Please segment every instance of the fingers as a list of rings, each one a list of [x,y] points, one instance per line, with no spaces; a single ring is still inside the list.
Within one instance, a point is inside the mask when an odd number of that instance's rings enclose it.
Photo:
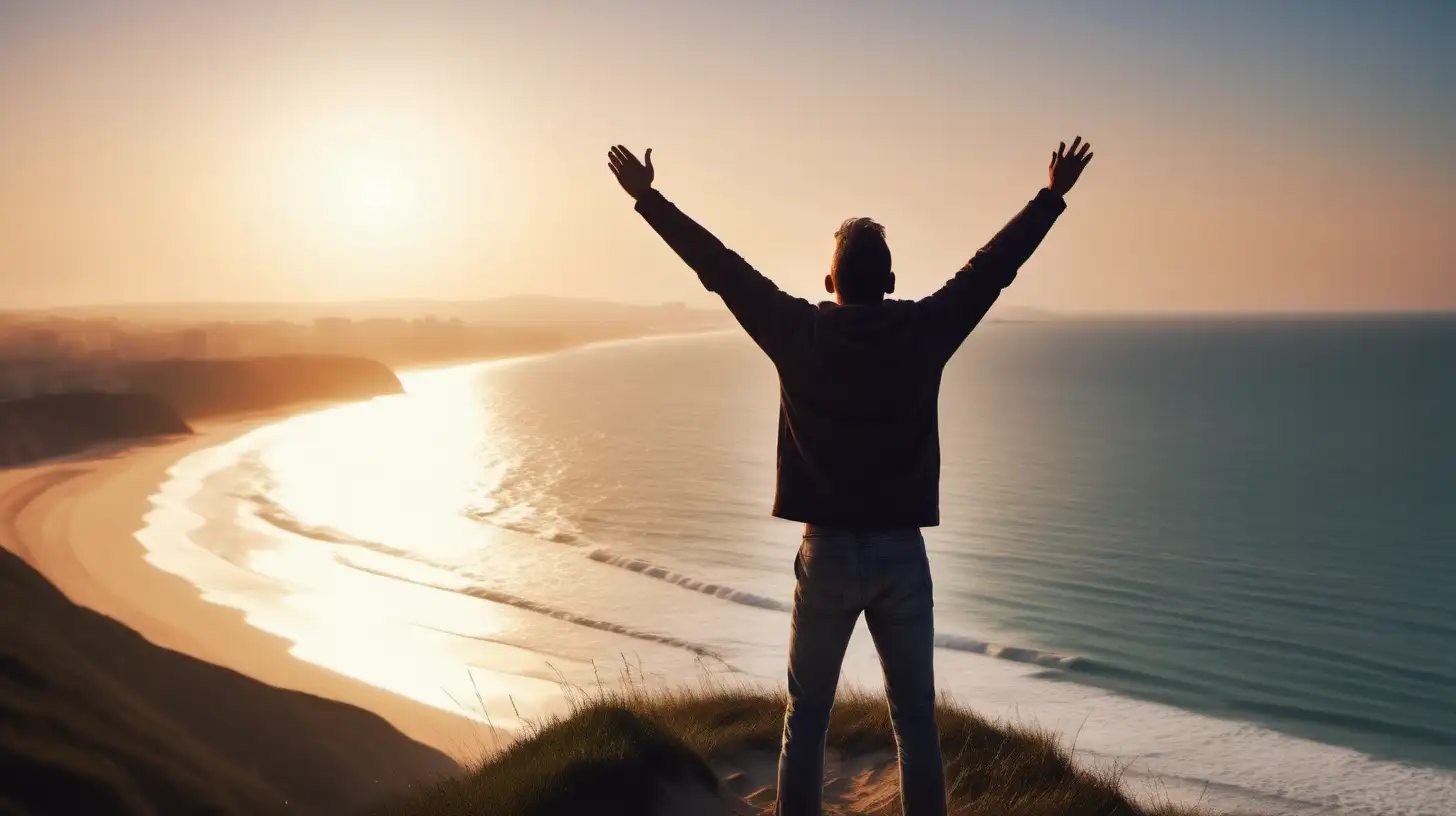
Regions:
[[[1094,154],[1089,152],[1083,160],[1083,164],[1084,168],[1088,163],[1089,164],[1092,159]]]
[[[646,150],[644,156],[646,168],[650,173],[653,169],[652,162],[652,148],[648,147]]]
[[[1076,162],[1084,164],[1091,156],[1091,142],[1084,142],[1079,134],[1074,139],[1069,150],[1066,142],[1061,142],[1057,151],[1053,155],[1053,161],[1070,159]]]

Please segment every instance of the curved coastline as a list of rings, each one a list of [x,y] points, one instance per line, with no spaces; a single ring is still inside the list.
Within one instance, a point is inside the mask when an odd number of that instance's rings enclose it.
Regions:
[[[265,427],[316,411],[376,397],[360,399],[304,399],[285,406],[192,420],[192,434],[101,443],[76,453],[0,468],[0,547],[16,555],[74,604],[101,614],[142,636],[148,642],[274,687],[350,705],[381,719],[413,745],[428,746],[458,764],[469,765],[513,738],[513,732],[406,697],[294,656],[295,643],[251,624],[243,611],[208,600],[197,586],[148,562],[146,548],[137,538],[153,508],[153,498],[170,479],[173,466],[192,454],[223,445]],[[411,366],[393,373],[395,377],[513,362],[544,355],[475,358]],[[675,332],[632,338],[615,338],[543,352],[555,355],[595,345],[647,340],[702,332]]]
[[[237,672],[267,684],[353,705],[378,715],[410,739],[429,746],[460,762],[478,758],[495,737],[491,727],[408,699],[293,657],[290,642],[252,627],[241,612],[205,601],[196,587],[149,564],[135,536],[151,507],[150,498],[167,478],[169,469],[187,454],[221,444],[256,429],[306,411],[295,409],[197,425],[195,436],[110,446],[28,467],[0,471],[0,519],[11,532],[2,542],[76,604],[100,613],[138,632],[151,643]]]
[[[210,611],[217,620],[216,624],[181,622],[164,616],[162,621],[144,619],[158,607],[149,599],[113,598],[108,602],[119,605],[116,613],[102,608],[108,599],[76,600],[113,616],[136,615],[143,623],[128,622],[156,643],[159,637],[173,638],[165,645],[257,677],[260,671],[270,670],[283,679],[259,678],[289,688],[295,688],[293,677],[312,673],[317,685],[301,687],[313,694],[338,699],[341,686],[363,686],[362,692],[347,701],[385,716],[393,725],[416,739],[442,749],[458,759],[478,756],[483,746],[493,745],[496,738],[486,726],[463,720],[460,740],[443,739],[421,727],[413,715],[461,720],[439,710],[335,673],[292,655],[290,641],[261,631],[248,622],[241,612],[201,600],[195,586],[161,571],[145,559],[145,550],[133,536],[138,523],[119,534],[126,539],[120,548],[132,562],[129,567],[155,575],[164,581],[180,585],[192,604]],[[19,527],[34,526],[38,518],[49,515],[62,518],[51,537],[60,539],[90,536],[84,529],[88,523],[102,524],[100,516],[121,513],[120,501],[114,509],[105,501],[88,501],[74,494],[115,491],[112,482],[121,479],[105,477],[98,471],[107,466],[71,461],[53,463],[52,483],[36,482],[25,488],[36,492],[34,505],[53,504],[52,510],[39,513],[22,508],[16,515],[25,517]],[[181,442],[165,442],[102,456],[131,460],[133,469],[151,468],[151,476],[144,476],[130,495],[136,498],[134,521],[150,510],[151,498],[168,477],[168,472],[178,460],[205,449],[223,445],[244,434],[310,411],[305,408],[198,427],[198,439]],[[69,571],[67,579],[75,582],[79,595],[89,590],[103,593],[125,587],[127,592],[146,594],[107,570],[110,562],[92,552],[68,551],[68,547],[43,546],[38,553],[30,553],[31,542],[46,538],[29,532],[18,545],[27,559],[55,560],[47,569]],[[1147,775],[1154,790],[1166,794],[1179,791],[1178,799],[1199,800],[1206,795],[1214,799],[1243,799],[1257,793],[1253,790],[1235,786],[1223,791],[1219,785],[1193,776],[1169,776],[1140,762],[1132,777]],[[1337,794],[1319,795],[1307,788],[1289,799],[1275,797],[1260,803],[1284,812],[1336,812]],[[233,636],[221,642],[212,634],[230,631],[229,626],[242,630],[239,636],[272,649],[285,666],[261,667],[228,648]],[[501,358],[411,369],[407,373],[444,368],[469,368],[497,363],[512,363],[525,358]],[[1435,784],[1427,789],[1434,793],[1440,789],[1439,781],[1426,778],[1418,768],[1410,768],[1410,787]],[[1091,748],[1078,751],[1099,761],[1126,761],[1117,751],[1105,754]],[[1417,800],[1396,794],[1385,801],[1393,809],[1370,812],[1392,812]],[[379,700],[391,700],[409,711],[390,714],[379,707]],[[1335,757],[1332,767],[1360,765],[1357,757]],[[69,512],[83,518],[90,512],[99,517],[78,522],[63,521]],[[0,471],[0,491],[10,492],[9,473]],[[1105,703],[1118,711],[1125,709],[1110,697]],[[70,510],[53,507],[63,501],[71,501]],[[100,580],[88,572],[96,567],[103,570]],[[576,348],[550,352],[552,356]],[[1077,726],[1074,717],[1068,730]],[[69,596],[73,589],[62,586]],[[147,465],[154,453],[156,462]],[[174,452],[163,456],[164,448]]]

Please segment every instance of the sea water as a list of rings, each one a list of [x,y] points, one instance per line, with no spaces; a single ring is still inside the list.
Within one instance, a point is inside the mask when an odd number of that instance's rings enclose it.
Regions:
[[[1086,762],[1120,764],[1143,791],[1270,813],[1456,813],[1456,318],[1437,317],[992,322],[977,329],[947,369],[941,397],[943,525],[926,532],[934,574],[939,685],[990,716],[1056,729]],[[545,356],[405,375],[406,394],[297,416],[179,461],[139,536],[154,564],[194,581],[209,600],[244,609],[251,624],[291,639],[297,656],[423,701],[508,726],[560,710],[564,697],[617,683],[782,682],[797,525],[771,518],[777,390],[773,366],[738,332],[604,344]],[[845,680],[872,688],[880,682],[872,645],[861,627],[846,659]]]

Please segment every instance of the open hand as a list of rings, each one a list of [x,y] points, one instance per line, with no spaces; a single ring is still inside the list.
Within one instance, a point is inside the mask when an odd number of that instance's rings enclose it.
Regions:
[[[1094,155],[1090,151],[1090,142],[1082,144],[1081,137],[1077,135],[1069,151],[1065,142],[1061,142],[1059,150],[1053,152],[1049,170],[1049,181],[1048,188],[1059,195],[1065,195],[1075,184],[1083,171]]]
[[[622,145],[616,145],[609,150],[609,167],[625,191],[635,199],[639,199],[651,191],[654,178],[654,171],[651,158],[652,149],[648,148],[645,153],[645,165],[637,159],[635,155]]]

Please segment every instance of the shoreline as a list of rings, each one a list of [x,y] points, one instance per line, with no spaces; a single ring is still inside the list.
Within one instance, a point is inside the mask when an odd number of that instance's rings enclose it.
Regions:
[[[101,614],[136,632],[150,643],[238,673],[271,686],[348,704],[377,715],[406,737],[441,752],[458,764],[467,766],[514,740],[515,733],[402,696],[294,656],[292,642],[251,625],[243,611],[207,600],[198,587],[153,565],[135,534],[145,528],[152,498],[168,480],[171,467],[190,454],[227,443],[255,430],[305,414],[363,400],[312,400],[283,407],[189,421],[192,436],[154,437],[106,443],[79,452],[0,469],[0,546],[18,556],[75,604]],[[687,336],[724,331],[717,329],[596,340],[530,354],[479,357],[391,368],[398,378],[457,368],[507,363],[603,345]]]
[[[324,406],[309,404],[244,417],[196,422],[194,436],[143,440],[104,446],[79,454],[0,471],[0,545],[20,557],[75,604],[93,610],[128,627],[153,644],[231,670],[268,685],[345,703],[375,714],[410,739],[439,750],[461,765],[481,758],[490,746],[511,736],[463,715],[454,715],[293,657],[291,642],[251,626],[243,612],[207,601],[195,586],[152,565],[135,533],[144,527],[153,497],[176,462],[196,451],[220,445],[256,429]]]
[[[534,352],[507,354],[496,356],[453,358],[440,361],[413,363],[390,368],[398,377],[402,377],[471,366],[512,363],[560,354],[581,351],[594,348],[648,341],[675,339],[722,334],[737,334],[737,327],[723,327],[664,332],[605,338],[580,342]]]

